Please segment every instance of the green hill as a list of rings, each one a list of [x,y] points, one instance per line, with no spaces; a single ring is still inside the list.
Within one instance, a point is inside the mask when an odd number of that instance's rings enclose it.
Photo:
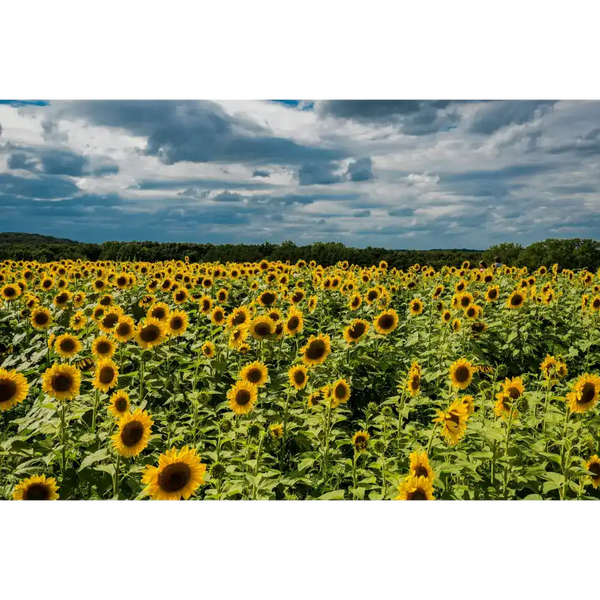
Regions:
[[[36,234],[7,232],[0,232],[0,245],[12,245],[16,244],[23,245],[32,246],[48,244],[79,244],[79,242],[67,239],[50,236]]]

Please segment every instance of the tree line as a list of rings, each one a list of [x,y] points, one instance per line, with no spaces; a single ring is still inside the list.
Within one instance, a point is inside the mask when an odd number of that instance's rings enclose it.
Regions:
[[[348,247],[338,242],[320,242],[298,247],[294,242],[286,241],[280,244],[227,244],[219,245],[195,243],[123,242],[112,241],[99,244],[82,243],[43,236],[12,234],[0,234],[0,259],[46,262],[65,259],[78,260],[144,261],[151,262],[173,260],[183,260],[187,256],[191,262],[256,262],[263,259],[293,263],[302,259],[327,266],[342,261],[362,266],[369,266],[385,260],[390,268],[394,267],[405,270],[413,264],[430,265],[437,269],[445,265],[459,266],[465,261],[469,261],[473,267],[483,260],[489,266],[498,259],[504,264],[521,267],[525,266],[532,270],[557,263],[560,268],[596,270],[600,265],[600,242],[590,239],[549,239],[526,246],[514,243],[503,243],[484,250],[457,249],[445,250],[396,250],[372,247],[360,248]]]

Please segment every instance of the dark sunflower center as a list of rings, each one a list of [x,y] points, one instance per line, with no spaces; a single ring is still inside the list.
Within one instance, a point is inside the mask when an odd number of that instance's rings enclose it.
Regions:
[[[417,375],[415,375],[411,380],[411,386],[413,390],[418,390],[420,385],[420,377]]]
[[[161,320],[165,317],[165,309],[161,307],[153,309],[152,314],[153,317],[158,319]]]
[[[101,368],[99,375],[99,379],[101,383],[106,385],[111,383],[114,379],[115,373],[113,368],[109,366],[105,366]]]
[[[426,494],[422,491],[421,490],[417,490],[409,494],[408,499],[411,500],[427,500]]]
[[[252,369],[247,373],[247,378],[250,382],[255,383],[259,382],[261,379],[261,375],[262,377],[261,371],[258,369]]]
[[[580,401],[577,401],[581,404],[586,404],[590,402],[595,398],[596,392],[595,387],[593,383],[588,382],[584,384],[582,389]]]
[[[295,293],[292,297],[292,301],[295,303],[297,303],[301,302],[304,296],[300,293]]]
[[[34,318],[36,324],[39,325],[44,325],[47,323],[49,319],[47,314],[45,313],[36,313],[36,314]]]
[[[68,300],[68,295],[64,293],[57,295],[57,303],[62,304],[66,303]]]
[[[140,337],[143,341],[147,343],[156,341],[160,335],[160,331],[157,325],[152,324],[145,327],[141,330]]]
[[[306,355],[308,358],[313,360],[322,358],[325,354],[326,350],[326,344],[321,340],[317,340],[310,343],[308,349],[307,347]]]
[[[304,383],[305,379],[305,375],[303,371],[299,370],[295,371],[293,376],[296,383],[296,384],[300,384]]]
[[[418,477],[422,477],[420,476],[427,477],[428,477],[428,472],[426,468],[420,465],[415,470],[415,476]]]
[[[469,306],[471,301],[470,298],[466,297],[463,297],[461,300],[461,306],[465,308]]]
[[[181,292],[177,292],[176,296],[176,300],[179,301],[181,301],[185,299],[186,295],[185,293],[180,291]]]
[[[127,406],[127,402],[125,398],[118,398],[115,403],[115,407],[118,412],[123,412],[126,410]]]
[[[268,305],[272,304],[275,300],[275,296],[274,294],[269,292],[264,292],[266,293],[263,293],[261,298],[263,303],[267,305]]]
[[[340,384],[341,385],[336,386],[335,391],[334,389],[334,394],[337,399],[341,399],[345,397],[346,393],[346,390],[345,386]]]
[[[65,374],[59,374],[53,379],[52,383],[52,387],[55,391],[60,392],[64,392],[69,391],[72,385],[72,380],[70,376]]]
[[[359,448],[364,447],[366,444],[366,440],[364,436],[358,436],[355,440],[355,445]]]
[[[459,416],[455,413],[451,413],[448,420],[449,420],[453,423],[458,426],[460,423],[460,421]]]
[[[368,293],[368,299],[372,301],[378,298],[378,293],[373,291]]]
[[[517,294],[513,296],[510,301],[512,306],[519,306],[522,302],[522,296],[519,294]]]
[[[183,326],[183,321],[181,317],[174,317],[171,321],[171,329],[174,330],[178,330],[182,328]]]
[[[513,399],[514,400],[520,397],[520,390],[516,387],[511,387],[507,390],[512,400]]]
[[[127,283],[127,279],[124,277],[119,277],[116,282],[118,286],[125,286]]]
[[[394,318],[390,315],[383,315],[383,316],[379,318],[378,323],[380,327],[384,330],[391,329],[394,323]]]
[[[49,497],[49,492],[48,488],[44,484],[37,483],[28,487],[24,495],[24,500],[47,500]]]
[[[73,339],[69,338],[67,338],[61,342],[60,347],[63,352],[72,352],[75,348],[75,343]]]
[[[202,310],[205,312],[209,310],[210,308],[210,304],[209,302],[205,300],[202,304]]]
[[[214,320],[217,322],[219,322],[223,320],[224,316],[222,312],[220,311],[218,311],[214,313]]]
[[[460,366],[456,369],[455,373],[455,377],[456,379],[459,383],[463,383],[465,382],[469,379],[470,371],[466,366]]]
[[[600,463],[594,463],[589,466],[588,470],[593,473],[594,478],[600,477]]]
[[[14,297],[16,294],[16,289],[11,287],[9,287],[5,289],[5,293],[4,291],[6,297]]]
[[[472,317],[475,313],[475,309],[472,307],[470,307],[467,311],[467,315],[470,317]]]
[[[142,423],[138,421],[131,421],[124,426],[121,432],[121,440],[125,446],[130,447],[134,446],[142,439],[144,432],[144,427]]]
[[[105,355],[110,353],[111,347],[110,343],[106,341],[102,341],[97,344],[96,349],[99,355]]]
[[[365,324],[363,323],[358,323],[356,324],[350,328],[349,332],[349,336],[353,339],[355,339],[359,338],[364,334],[365,330]]]
[[[290,330],[294,330],[298,328],[299,324],[299,318],[296,316],[292,316],[288,321],[288,327]]]
[[[189,482],[191,478],[191,469],[186,463],[175,463],[167,466],[158,476],[158,485],[163,491],[170,492],[176,492],[184,488]]]
[[[247,390],[241,389],[243,390],[238,390],[238,391],[235,398],[236,404],[240,406],[244,406],[248,404],[249,403],[251,399],[251,395],[249,391]]]
[[[267,323],[258,323],[255,328],[255,331],[257,335],[261,336],[265,336],[270,335],[271,331],[270,325]]]
[[[12,400],[15,396],[17,392],[17,384],[13,381],[4,379],[0,381],[0,404]]]
[[[490,290],[489,294],[488,292],[488,297],[492,299],[494,299],[495,298],[497,294],[496,290]]]
[[[112,313],[103,318],[103,325],[108,328],[113,328],[116,324],[118,322],[119,316],[116,314]]]
[[[237,325],[243,324],[246,320],[246,318],[245,313],[239,312],[241,313],[237,313],[233,319],[233,323]]]
[[[127,323],[123,323],[119,324],[116,330],[118,335],[123,336],[129,335],[131,332],[131,328],[129,324]]]

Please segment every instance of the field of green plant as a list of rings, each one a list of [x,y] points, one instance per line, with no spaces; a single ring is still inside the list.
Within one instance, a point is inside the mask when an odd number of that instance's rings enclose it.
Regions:
[[[402,272],[383,263],[367,268],[342,263],[324,268],[312,262],[192,263],[185,259],[166,262],[0,262],[0,498],[20,500],[53,499],[261,499],[431,500],[439,499],[600,499],[600,421],[597,404],[600,387],[600,281],[595,273],[542,267],[535,272],[504,266],[491,269],[415,266]]]

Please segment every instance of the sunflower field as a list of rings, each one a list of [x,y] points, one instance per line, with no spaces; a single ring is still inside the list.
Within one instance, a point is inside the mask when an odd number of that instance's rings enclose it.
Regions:
[[[344,499],[348,500],[521,499],[600,499],[600,419],[597,405],[600,381],[600,274],[543,267],[534,272],[507,266],[489,269],[444,267],[439,270],[416,264],[407,270],[389,269],[385,262],[368,268],[342,263],[326,268],[312,262],[192,263],[188,259],[163,262],[62,261],[50,263],[4,261],[0,266],[0,498],[7,500],[151,499],[178,500]]]

